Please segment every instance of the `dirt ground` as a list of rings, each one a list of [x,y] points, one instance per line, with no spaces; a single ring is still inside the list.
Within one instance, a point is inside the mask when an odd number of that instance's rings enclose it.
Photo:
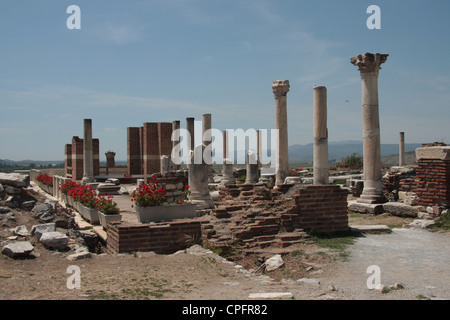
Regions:
[[[344,276],[357,271],[362,281],[367,279],[366,268],[371,261],[363,261],[364,270],[354,259],[360,255],[360,250],[367,250],[367,239],[382,239],[388,243],[381,252],[389,250],[389,236],[402,243],[402,238],[396,238],[389,234],[381,235],[365,235],[342,249],[335,249],[317,244],[297,244],[291,253],[283,256],[284,266],[272,272],[265,272],[264,268],[258,269],[262,262],[271,256],[270,252],[256,256],[240,256],[236,251],[232,262],[204,248],[196,247],[168,255],[160,255],[153,253],[139,253],[120,255],[93,254],[88,259],[69,261],[66,257],[74,252],[61,252],[47,249],[32,237],[28,239],[36,246],[30,259],[13,259],[0,254],[0,300],[141,300],[145,299],[160,300],[248,300],[251,293],[286,292],[292,293],[291,299],[304,300],[336,299],[340,300],[367,299],[371,300],[388,299],[417,299],[431,297],[450,298],[446,292],[449,283],[448,276],[439,272],[434,274],[434,278],[441,278],[444,288],[438,295],[429,292],[430,288],[420,291],[396,290],[385,295],[366,288],[364,283],[358,283],[358,291],[353,290],[355,276]],[[350,214],[350,224],[383,224],[397,228],[413,219],[385,216],[367,216]],[[16,210],[16,223],[9,227],[25,224],[31,231],[31,226],[40,223],[26,211]],[[427,231],[422,231],[436,236],[444,243],[443,247],[447,252],[450,239],[448,234],[434,234]],[[12,234],[7,225],[3,225],[0,235],[2,246],[7,242],[6,238]],[[301,278],[319,279],[319,284],[296,282]],[[76,275],[80,275],[79,288],[73,288],[73,280]],[[448,267],[447,254],[442,259],[439,268]],[[427,245],[432,248],[437,245],[431,239]],[[70,271],[74,265],[77,272]],[[422,254],[428,254],[425,247]]]

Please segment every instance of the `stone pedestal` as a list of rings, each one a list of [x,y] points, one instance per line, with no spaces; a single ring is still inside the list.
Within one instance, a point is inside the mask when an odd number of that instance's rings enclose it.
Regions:
[[[86,184],[94,181],[94,170],[93,153],[92,130],[92,119],[84,119],[84,128],[83,151],[83,166],[84,170],[83,173],[82,184]]]
[[[211,197],[209,192],[208,181],[208,166],[205,162],[203,158],[204,151],[206,147],[204,144],[202,144],[195,147],[193,152],[192,150],[189,155],[188,166],[188,181],[190,188],[191,193],[189,197],[190,201],[196,204],[199,209],[204,209],[213,208],[213,201]],[[197,164],[194,159],[202,159],[201,163]]]
[[[272,85],[275,101],[275,129],[278,130],[278,139],[276,149],[276,178],[275,185],[282,185],[289,172],[288,145],[287,111],[287,95],[290,87],[289,80],[274,80]]]
[[[314,179],[314,185],[327,185],[329,182],[329,170],[328,147],[327,113],[327,89],[323,86],[315,86],[313,90],[313,109],[314,147],[313,169]]]
[[[379,112],[378,95],[378,75],[381,68],[380,65],[386,61],[388,56],[387,54],[378,54],[366,53],[351,58],[351,63],[359,68],[362,82],[362,102],[363,124],[363,155],[364,177],[364,188],[361,196],[357,201],[365,203],[379,203],[384,201],[382,185],[381,166],[380,137]]]

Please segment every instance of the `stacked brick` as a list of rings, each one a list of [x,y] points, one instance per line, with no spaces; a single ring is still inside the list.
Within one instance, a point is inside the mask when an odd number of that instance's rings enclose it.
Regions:
[[[415,168],[413,168],[406,172],[390,172],[385,176],[384,176],[382,180],[383,186],[383,191],[385,196],[387,200],[393,200],[398,201],[398,196],[400,191],[409,192],[415,192],[416,188],[416,173]]]
[[[74,180],[82,180],[84,172],[83,159],[84,152],[83,145],[83,140],[77,136],[72,137],[72,144],[65,144],[65,173],[66,177],[72,178]],[[93,158],[94,166],[93,164],[94,175],[99,175],[100,173],[99,139],[92,139],[93,153]]]
[[[160,254],[171,253],[188,247],[201,239],[201,222],[192,220],[175,220],[165,223],[160,223],[132,225],[125,222],[111,222],[107,231],[107,253],[111,254],[128,253],[139,251],[145,252],[152,251]]]
[[[282,221],[285,225],[290,224],[294,227],[298,227],[323,233],[331,233],[345,231],[349,230],[348,221],[348,212],[347,203],[348,191],[339,186],[331,185],[313,185],[303,187],[293,197],[295,201],[295,205],[282,216]]]
[[[416,194],[418,198],[418,204],[425,206],[450,206],[450,160],[430,159],[421,159],[417,161],[417,181]]]

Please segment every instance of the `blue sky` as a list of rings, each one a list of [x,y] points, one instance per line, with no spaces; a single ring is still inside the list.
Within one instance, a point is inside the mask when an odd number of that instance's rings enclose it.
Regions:
[[[450,142],[450,58],[449,23],[450,0],[371,0],[314,1],[286,0],[137,0],[130,1],[78,0],[15,0],[0,2],[0,159],[63,160],[64,146],[74,135],[83,136],[83,118],[91,118],[93,122],[93,136],[100,139],[101,161],[107,149],[117,151],[116,160],[126,160],[126,127],[140,126],[145,122],[170,122],[178,119],[185,128],[187,116],[201,120],[203,113],[212,113],[212,127],[219,129],[270,129],[275,127],[274,114],[275,104],[271,87],[272,80],[289,79],[291,86],[288,96],[288,117],[289,145],[312,143],[313,85],[322,85],[328,88],[328,119],[329,141],[362,140],[361,87],[359,71],[350,62],[350,57],[366,52],[389,53],[388,61],[381,68],[379,79],[381,143],[398,143],[399,131],[404,131],[406,143]],[[70,30],[66,27],[67,7],[74,4],[81,8],[81,30]],[[366,12],[369,5],[378,5],[381,10],[381,30],[369,30],[365,24],[369,16]]]

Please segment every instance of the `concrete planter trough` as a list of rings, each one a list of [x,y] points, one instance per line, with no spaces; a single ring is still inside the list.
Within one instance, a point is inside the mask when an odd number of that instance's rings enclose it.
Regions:
[[[79,204],[79,211],[80,215],[90,222],[92,224],[99,224],[99,211],[96,209],[89,208],[84,206],[81,204]]]
[[[117,214],[111,215],[105,214],[99,211],[98,214],[99,221],[103,228],[106,230],[109,223],[115,221],[121,221],[122,217],[122,215],[121,214]]]
[[[177,204],[171,205],[165,204],[161,206],[141,207],[135,207],[138,221],[142,223],[146,223],[160,221],[167,221],[175,219],[192,218],[196,217],[196,213],[197,205],[190,203],[186,203],[181,205]]]

